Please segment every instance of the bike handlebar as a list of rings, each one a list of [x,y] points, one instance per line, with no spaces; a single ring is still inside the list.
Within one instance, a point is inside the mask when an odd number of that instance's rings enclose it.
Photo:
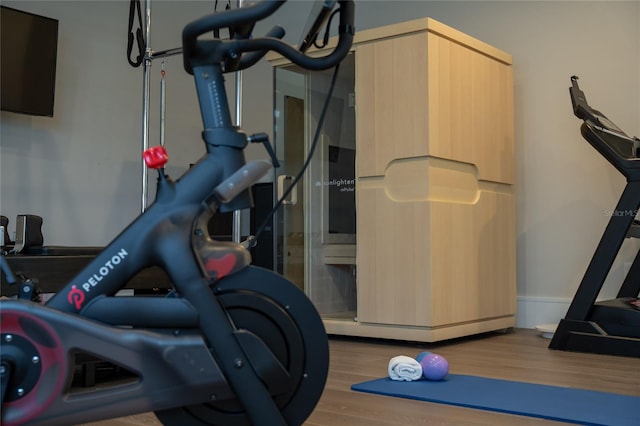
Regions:
[[[266,51],[255,51],[227,61],[225,62],[225,71],[229,72],[242,70],[252,66],[265,56]],[[280,39],[284,37],[285,31],[281,26],[274,26],[264,37],[271,37]]]
[[[300,52],[287,43],[273,37],[264,37],[252,39],[233,39],[222,42],[216,47],[218,53],[222,54],[224,58],[230,57],[235,58],[246,52],[259,52],[253,54],[251,61],[240,61],[237,69],[246,68],[256,62],[255,57],[260,58],[270,50],[276,51],[294,63],[306,69],[313,70],[327,69],[335,66],[344,58],[351,48],[354,32],[354,0],[339,0],[340,8],[339,41],[337,45],[331,53],[322,57],[314,58]],[[197,38],[203,34],[223,28],[231,28],[244,25],[251,25],[273,14],[287,0],[265,0],[250,6],[205,16],[187,25],[182,32],[184,68],[189,74],[193,73],[192,61],[198,58],[199,51]]]

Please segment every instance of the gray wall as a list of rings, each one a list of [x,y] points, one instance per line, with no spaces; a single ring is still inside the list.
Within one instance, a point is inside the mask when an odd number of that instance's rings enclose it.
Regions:
[[[449,1],[357,1],[356,29],[364,29],[429,16],[513,54],[514,61],[516,129],[519,326],[557,321],[575,290],[626,181],[580,137],[577,119],[572,115],[568,96],[569,76],[577,74],[591,104],[604,111],[631,134],[640,135],[640,2]],[[128,1],[6,1],[2,4],[60,19],[60,29],[55,118],[39,118],[1,112],[0,211],[12,219],[21,212],[44,216],[44,233],[46,244],[103,245],[140,212],[142,71],[126,64]],[[200,122],[192,82],[181,68],[180,57],[167,61],[167,147],[171,156],[169,172],[175,176],[201,155]],[[152,49],[161,50],[178,46],[183,24],[213,10],[213,1],[153,1],[152,6]],[[262,63],[243,74],[243,124],[248,132],[271,130],[272,122],[272,75],[269,63]],[[278,17],[257,27],[257,35],[276,23],[283,23],[288,30],[287,40],[296,44],[310,3],[296,0],[282,7]],[[603,291],[603,297],[613,297],[622,278],[623,270],[640,246],[635,242],[627,242]],[[158,140],[157,105],[160,65],[157,60],[152,68],[152,145]],[[264,157],[259,147],[250,147],[248,158]],[[232,98],[235,78],[227,79]]]

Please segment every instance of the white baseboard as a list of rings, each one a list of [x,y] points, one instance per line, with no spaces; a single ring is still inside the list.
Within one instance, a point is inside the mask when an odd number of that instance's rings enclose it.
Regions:
[[[534,329],[536,326],[544,324],[556,324],[565,316],[572,299],[562,298],[522,296],[517,296],[517,303],[516,327],[521,328],[529,328]]]

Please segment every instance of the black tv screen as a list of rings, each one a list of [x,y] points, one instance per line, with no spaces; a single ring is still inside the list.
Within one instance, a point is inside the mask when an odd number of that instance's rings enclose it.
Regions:
[[[0,94],[2,110],[25,114],[52,117],[54,110],[55,79],[56,69],[58,29],[58,20],[2,6],[0,10]]]
[[[356,211],[355,188],[355,150],[330,145],[328,148],[328,163],[329,167],[328,172],[329,176],[328,205],[329,210],[328,231],[329,234],[341,234],[345,236],[352,236],[356,234]]]

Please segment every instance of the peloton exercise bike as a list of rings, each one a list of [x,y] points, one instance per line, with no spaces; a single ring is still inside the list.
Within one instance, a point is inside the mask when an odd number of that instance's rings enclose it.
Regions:
[[[250,265],[251,258],[244,244],[212,241],[207,232],[207,223],[215,212],[251,208],[250,186],[269,170],[269,161],[245,162],[243,150],[251,138],[232,125],[222,74],[250,67],[272,49],[303,68],[314,70],[335,68],[349,52],[353,38],[354,1],[350,0],[322,2],[338,9],[340,17],[338,42],[330,54],[315,58],[281,40],[282,30],[269,32],[278,36],[252,37],[253,24],[273,14],[285,1],[266,1],[204,17],[185,26],[182,36],[185,71],[193,75],[204,124],[203,138],[207,153],[177,181],[165,175],[166,151],[158,146],[144,152],[145,163],[158,171],[157,194],[154,202],[45,305],[18,299],[5,299],[0,302],[2,425],[70,425],[152,411],[166,425],[299,425],[310,415],[324,390],[329,364],[328,340],[321,318],[311,302],[295,285],[273,272]],[[73,356],[78,351],[95,355],[135,373],[135,379],[95,389],[72,392]],[[113,296],[138,271],[152,265],[164,268],[175,287],[170,296]],[[226,27],[236,35],[224,40],[198,37]],[[7,281],[16,279],[2,258]]]
[[[625,238],[640,238],[640,224],[636,219],[640,205],[640,139],[629,136],[599,111],[588,105],[585,95],[578,86],[578,76],[571,79],[570,93],[575,116],[582,120],[581,131],[584,138],[619,171],[626,177],[627,183],[594,254],[565,317],[560,322],[549,345],[553,349],[625,356],[640,357],[640,271],[640,252],[636,255],[615,299],[602,301],[596,300]]]

